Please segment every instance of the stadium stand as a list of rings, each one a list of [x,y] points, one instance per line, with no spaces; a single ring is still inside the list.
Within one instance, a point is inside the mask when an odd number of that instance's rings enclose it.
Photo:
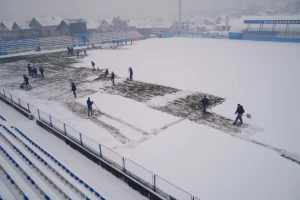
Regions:
[[[259,32],[249,32],[244,35],[244,38],[275,38],[278,33],[279,32],[271,32],[265,31],[261,31]]]
[[[91,35],[90,38],[90,42],[97,43],[99,43],[107,41],[116,40],[127,39],[131,39],[135,40],[135,38],[141,38],[142,36],[139,32],[135,31],[129,31],[127,32],[118,32],[100,33],[96,33]]]

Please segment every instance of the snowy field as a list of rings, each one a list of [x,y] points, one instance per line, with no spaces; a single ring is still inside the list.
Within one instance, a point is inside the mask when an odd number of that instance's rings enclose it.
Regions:
[[[35,61],[34,57],[23,57],[17,60],[0,59],[1,85],[48,113],[74,127],[94,140],[113,149],[122,155],[145,167],[183,189],[203,199],[215,200],[220,199],[255,199],[260,200],[271,199],[276,200],[287,199],[296,200],[300,199],[300,169],[298,164],[282,157],[281,154],[288,155],[294,159],[300,161],[300,130],[298,123],[300,82],[299,77],[300,71],[298,67],[300,46],[297,44],[185,38],[172,38],[168,39],[153,39],[137,42],[133,45],[114,50],[96,50],[88,52],[88,56],[79,60],[74,59],[67,63],[61,61],[53,63],[46,59],[46,78],[42,80],[32,80],[33,90],[21,91],[17,87],[27,69],[26,64],[30,62],[38,66],[43,64],[44,60]],[[237,103],[242,104],[247,113],[252,114],[252,119],[244,118],[245,124],[242,128],[232,126]],[[204,93],[215,102],[208,116],[200,114],[201,109],[194,105]],[[91,118],[86,117],[85,105],[87,97],[91,97],[102,112]],[[106,67],[117,75],[116,86],[112,87],[109,80],[101,77]],[[70,92],[69,82],[74,80],[77,85],[79,98],[75,100],[72,96],[67,98]],[[129,84],[126,80],[129,66],[134,69],[134,82]],[[92,71],[91,61],[95,62],[100,71]],[[18,70],[14,74],[12,70]]]

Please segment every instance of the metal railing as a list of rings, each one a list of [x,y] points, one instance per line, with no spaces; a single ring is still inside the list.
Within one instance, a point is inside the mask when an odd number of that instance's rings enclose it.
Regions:
[[[125,173],[140,183],[164,197],[168,199],[177,200],[201,200],[182,189],[178,187],[166,180],[132,161],[120,155],[107,147],[103,145],[83,134],[66,124],[43,111],[35,107],[23,100],[13,95],[9,92],[4,89],[0,90],[0,95],[15,105],[19,106],[22,109],[32,114],[33,116],[70,139],[83,147],[90,152],[96,155],[100,158],[104,160]]]

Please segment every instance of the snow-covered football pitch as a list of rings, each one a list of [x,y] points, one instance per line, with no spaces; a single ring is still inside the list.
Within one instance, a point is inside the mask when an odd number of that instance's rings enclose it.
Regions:
[[[161,176],[183,189],[203,199],[260,200],[271,199],[275,200],[288,199],[295,200],[300,199],[300,129],[298,125],[300,106],[300,92],[299,44],[184,38],[172,38],[168,39],[150,39],[112,50],[96,50],[88,51],[88,56],[79,59],[67,57],[65,52],[4,58],[0,58],[0,83],[2,87],[76,129],[89,137]],[[22,75],[27,74],[27,63],[37,67],[43,66],[45,70],[45,78],[41,79],[30,78],[31,90],[25,91],[20,89],[19,85],[23,80]],[[244,125],[232,126],[237,103],[244,105],[247,114],[251,114],[252,119],[244,118]],[[201,113],[202,108],[199,102],[205,94],[210,100],[209,114]],[[87,117],[86,101],[89,96],[95,104],[93,117]],[[104,77],[105,68],[117,74],[114,87],[108,77]],[[77,85],[77,99],[71,93],[71,81]],[[127,80],[129,67],[133,68],[133,82]],[[92,70],[91,60],[96,63],[96,71]]]

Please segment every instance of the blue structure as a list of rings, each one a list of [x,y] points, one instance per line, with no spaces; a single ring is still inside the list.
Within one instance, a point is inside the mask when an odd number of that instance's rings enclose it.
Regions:
[[[300,25],[300,20],[244,20],[244,24],[247,24],[248,28],[241,32],[230,32],[229,35],[229,39],[249,40],[254,41],[263,41],[284,42],[294,42],[299,43],[300,41],[300,27],[298,31],[298,29],[293,29],[293,31],[290,30],[291,26],[296,25]],[[277,25],[285,25],[285,29],[277,30],[276,28]],[[252,29],[252,25],[259,25],[259,29]],[[271,29],[265,29],[266,24],[267,25],[272,25]]]

